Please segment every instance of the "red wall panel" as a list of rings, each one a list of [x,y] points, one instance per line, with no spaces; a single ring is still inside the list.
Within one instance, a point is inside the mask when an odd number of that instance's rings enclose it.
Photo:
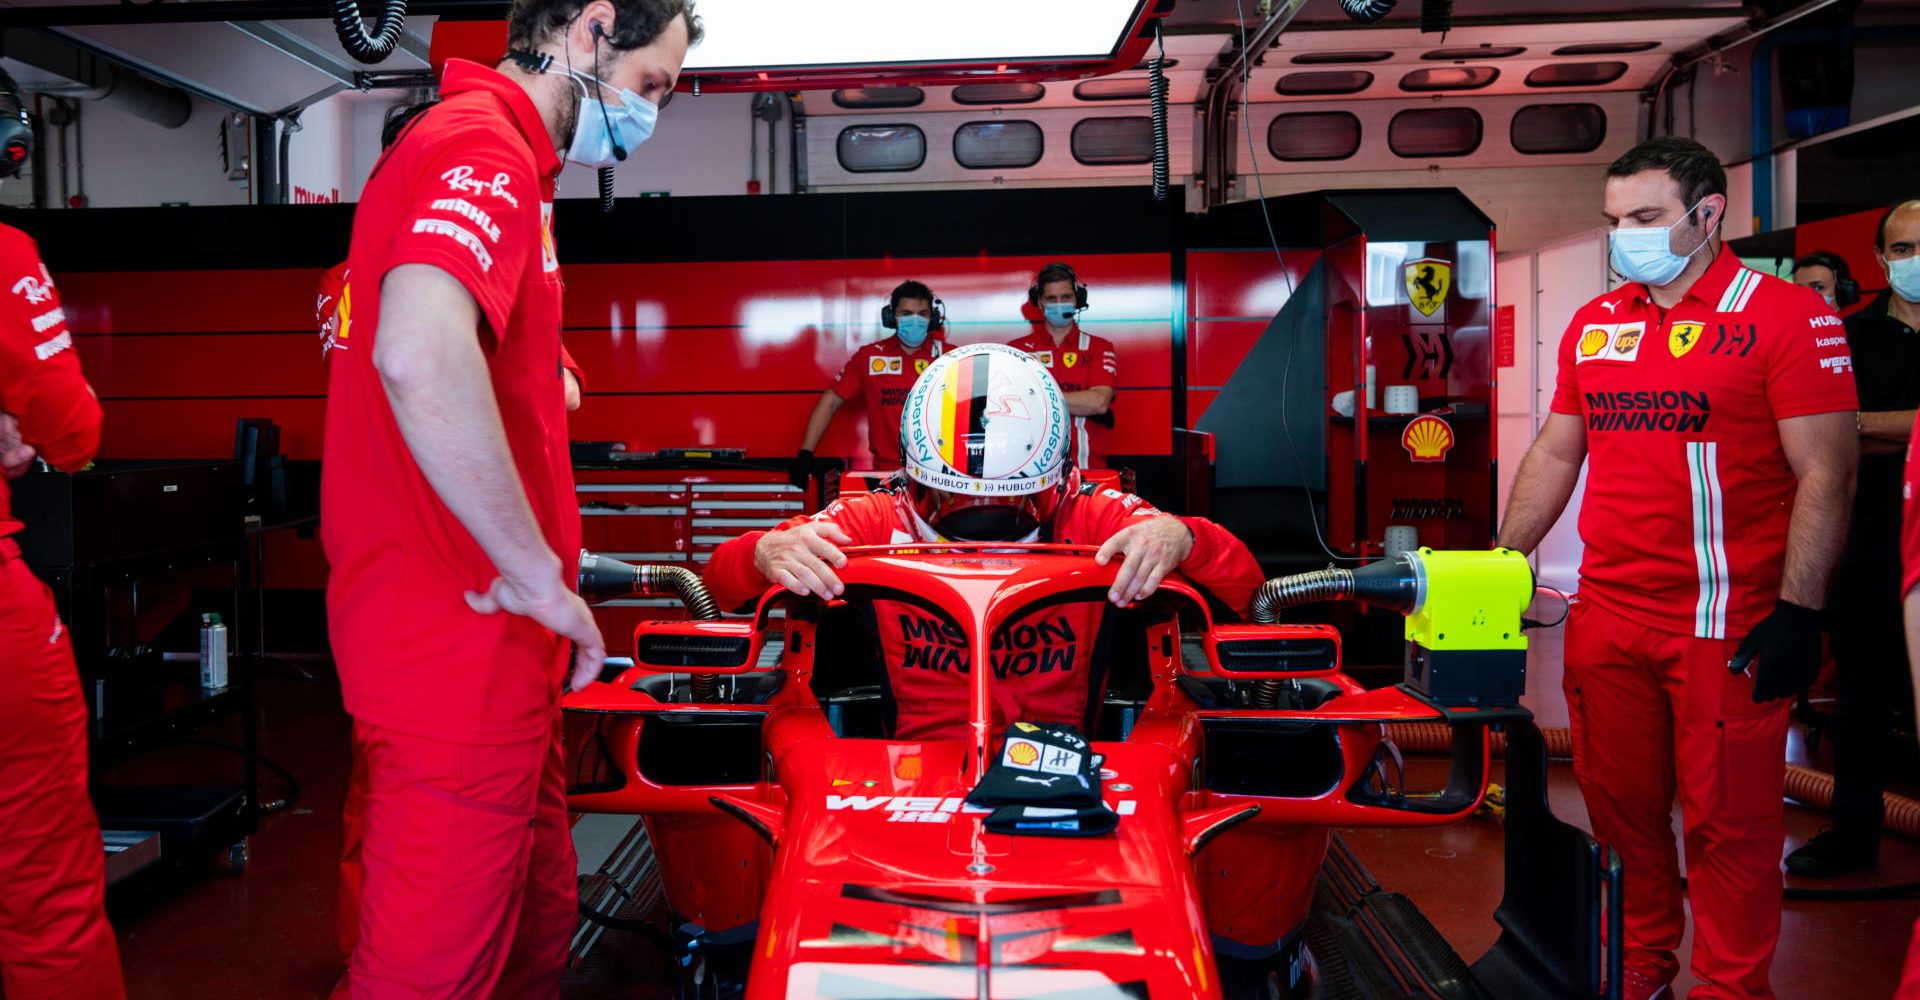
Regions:
[[[290,331],[314,330],[314,310],[320,269],[265,269],[240,271],[200,271],[61,273],[55,275],[72,329],[79,335],[164,332],[181,333]]]
[[[1319,255],[1318,250],[1286,250],[1283,255],[1287,270],[1281,274],[1272,250],[1244,250],[1192,251],[1187,254],[1187,281],[1190,315],[1194,317],[1271,317],[1279,312]]]
[[[324,396],[327,382],[317,335],[300,331],[287,333],[140,336],[79,334],[75,344],[88,380],[101,398],[190,398]]]

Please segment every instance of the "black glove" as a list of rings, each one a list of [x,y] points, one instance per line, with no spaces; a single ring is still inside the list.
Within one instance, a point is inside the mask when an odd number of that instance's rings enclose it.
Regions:
[[[801,490],[807,489],[814,471],[814,454],[811,450],[801,449],[796,455],[789,469],[789,478],[792,485]]]
[[[1821,612],[1783,600],[1778,600],[1774,610],[1754,627],[1738,647],[1727,668],[1735,674],[1753,672],[1753,702],[1762,703],[1796,695],[1807,688],[1817,676],[1823,661],[1822,635],[1823,617]]]

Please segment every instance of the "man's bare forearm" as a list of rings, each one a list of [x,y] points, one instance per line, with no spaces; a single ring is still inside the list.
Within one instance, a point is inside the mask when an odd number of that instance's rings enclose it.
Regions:
[[[401,284],[393,301],[406,303],[390,312],[383,307],[374,360],[396,421],[409,450],[429,485],[485,552],[500,575],[516,586],[535,588],[560,572],[561,559],[549,546],[530,507],[513,461],[485,358],[476,335],[477,309],[461,286],[435,268],[435,276]],[[422,264],[394,271],[383,285],[383,297],[396,292],[395,277]]]
[[[830,390],[822,395],[809,417],[800,447],[804,451],[814,451],[824,436],[833,416],[841,404],[841,399]]]
[[[1095,416],[1107,412],[1115,395],[1115,389],[1107,386],[1100,386],[1085,390],[1063,393],[1070,415],[1077,417]]]
[[[1535,549],[1563,512],[1577,484],[1582,463],[1552,454],[1548,448],[1536,444],[1526,454],[1517,473],[1499,534],[1498,545],[1528,553]]]
[[[1823,471],[1802,478],[1796,492],[1790,523],[1780,594],[1780,598],[1805,607],[1819,609],[1824,607],[1831,576],[1846,541],[1855,486],[1854,466],[1850,463],[1845,469]]]
[[[1871,440],[1892,442],[1905,444],[1909,439],[1915,423],[1917,411],[1912,409],[1888,411],[1862,411],[1859,415],[1861,439],[1865,442]]]

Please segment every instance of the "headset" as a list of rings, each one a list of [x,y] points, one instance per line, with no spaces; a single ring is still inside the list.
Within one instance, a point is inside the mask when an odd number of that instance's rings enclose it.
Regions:
[[[34,134],[23,96],[16,83],[4,70],[0,70],[0,178],[16,177],[32,156]]]
[[[1843,308],[1851,306],[1860,301],[1860,285],[1851,277],[1849,265],[1839,255],[1826,251],[1816,251],[1796,260],[1792,269],[1796,271],[1807,266],[1821,266],[1829,268],[1834,274],[1834,294],[1836,307]]]
[[[1064,280],[1071,281],[1074,290],[1076,309],[1081,310],[1088,308],[1088,288],[1078,278],[1073,268],[1064,262],[1054,262],[1047,265],[1040,270],[1029,290],[1029,304],[1037,308],[1040,304],[1040,300],[1044,286],[1049,283]]]
[[[899,298],[911,297],[916,298],[920,296],[909,294],[903,295],[899,287],[890,296],[888,303],[882,306],[880,322],[882,327],[890,330],[897,329],[897,320],[895,304]],[[946,317],[943,301],[936,296],[931,298],[931,329],[944,329]]]

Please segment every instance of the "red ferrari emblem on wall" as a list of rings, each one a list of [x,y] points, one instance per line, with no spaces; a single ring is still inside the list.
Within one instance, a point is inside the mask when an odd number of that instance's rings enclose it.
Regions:
[[[1455,443],[1455,436],[1449,424],[1441,418],[1433,415],[1423,415],[1410,422],[1404,430],[1401,443],[1414,462],[1442,462]]]

